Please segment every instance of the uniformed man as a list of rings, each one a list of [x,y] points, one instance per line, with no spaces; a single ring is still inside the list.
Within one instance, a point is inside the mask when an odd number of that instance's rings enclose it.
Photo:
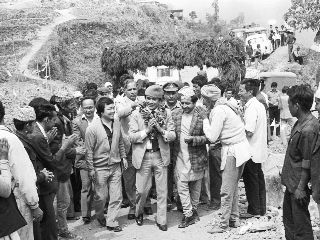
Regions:
[[[179,86],[177,83],[170,81],[172,82],[165,83],[163,87],[165,103],[166,108],[170,109],[172,111],[176,109],[181,108],[181,104],[180,104],[178,92],[179,88]]]

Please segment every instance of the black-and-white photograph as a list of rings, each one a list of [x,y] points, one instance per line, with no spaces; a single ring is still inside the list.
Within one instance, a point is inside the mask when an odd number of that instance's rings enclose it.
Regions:
[[[55,0],[0,0],[0,240],[224,240],[320,240],[320,0]]]

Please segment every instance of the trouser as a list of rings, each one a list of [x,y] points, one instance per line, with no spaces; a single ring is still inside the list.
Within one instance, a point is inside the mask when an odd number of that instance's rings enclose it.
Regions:
[[[278,107],[276,106],[270,106],[269,108],[269,112],[270,124],[272,124],[273,120],[275,120],[276,128],[276,135],[279,136],[280,134],[280,128],[279,124],[280,120],[280,111]],[[272,126],[270,127],[271,131],[270,129],[271,133],[271,136],[273,136],[274,127]]]
[[[97,218],[100,220],[104,219],[104,207],[106,203],[107,197],[109,195],[109,202],[108,209],[107,218],[106,222],[108,227],[115,227],[120,225],[117,220],[117,216],[121,208],[122,198],[121,172],[120,163],[117,163],[110,166],[109,165],[109,169],[95,169],[95,175],[96,173],[95,182],[95,210]]]
[[[82,181],[81,196],[81,209],[82,217],[91,217],[91,212],[94,195],[94,191],[93,184],[92,180],[90,179],[88,170],[84,169],[80,169],[81,181]]]
[[[207,168],[206,167],[204,177],[202,179],[201,190],[200,197],[200,201],[204,203],[209,203],[210,195],[209,181],[210,181],[209,177],[209,173]]]
[[[275,41],[275,45],[276,49],[280,46],[280,39],[276,39]]]
[[[245,165],[243,173],[243,178],[248,204],[248,208],[247,212],[250,214],[255,215],[261,215],[261,216],[265,215],[266,211],[266,192],[264,175],[261,167],[261,163],[254,163],[251,158]]]
[[[163,165],[163,160],[162,162],[160,151],[155,152],[146,152],[142,161],[141,167],[137,170],[136,177],[136,186],[137,190],[136,201],[136,217],[143,213],[143,208],[145,204],[148,194],[152,184],[152,169],[154,173],[156,185],[157,197],[157,223],[163,225],[167,224],[167,167]]]
[[[215,149],[213,149],[213,148],[209,150],[209,167],[210,187],[210,193],[211,198],[210,200],[212,205],[219,206],[221,205],[221,198],[220,193],[222,181],[222,172],[220,168],[221,168],[221,146]]]
[[[288,44],[288,51],[289,61],[292,61],[292,56],[293,44]]]
[[[21,239],[26,240],[32,240],[34,239],[33,228],[33,219],[30,207],[28,206],[24,197],[19,190],[19,188],[15,188],[14,190],[14,194],[16,199],[17,205],[20,212],[26,221],[27,223],[27,225],[23,227],[18,230],[18,233]]]
[[[135,208],[136,202],[135,204],[136,198],[136,170],[132,164],[132,161],[128,161],[128,167],[127,169],[123,171],[123,180],[125,190],[129,203],[130,207],[129,214],[134,214]]]
[[[168,200],[167,200],[169,204],[171,204],[173,200],[173,195],[174,197],[173,193],[174,185],[174,165],[171,163],[170,163],[167,168],[168,168],[168,175],[167,173],[168,179],[167,181],[168,185]]]
[[[79,168],[74,168],[74,170],[73,175],[72,173],[70,177],[73,193],[73,202],[74,210],[77,212],[79,212],[81,208],[81,195],[82,183],[81,179],[80,170]]]
[[[56,240],[58,239],[57,232],[57,226],[56,222],[55,211],[53,206],[53,202],[55,197],[55,193],[51,193],[49,194],[43,195],[39,195],[39,206],[40,208],[43,212],[43,217],[41,223],[40,221],[41,234],[42,240]]]
[[[183,214],[187,217],[191,217],[193,213],[193,209],[197,209],[199,202],[201,185],[202,181],[202,177],[201,179],[194,181],[182,181],[179,179],[177,179],[177,187],[179,196],[182,204],[183,210]]]
[[[71,184],[70,179],[68,181],[64,182],[59,182],[59,185],[57,195],[57,212],[58,228],[58,232],[60,233],[68,231],[67,218],[67,212],[71,201],[70,200],[70,188]]]
[[[286,190],[284,195],[283,206],[283,220],[285,231],[285,236],[287,240],[312,240],[314,239],[308,206],[310,201],[310,195],[307,196],[307,202],[304,204],[300,204],[295,198],[294,194]]]
[[[281,46],[284,46],[285,44],[285,35],[283,34],[279,35],[281,36]]]
[[[238,189],[238,183],[243,171],[244,164],[239,167],[236,167],[236,160],[233,156],[228,156],[227,158],[225,167],[222,173],[221,199],[221,218],[220,225],[223,227],[229,227],[229,221],[238,221],[239,217],[239,208],[238,204],[239,200]]]

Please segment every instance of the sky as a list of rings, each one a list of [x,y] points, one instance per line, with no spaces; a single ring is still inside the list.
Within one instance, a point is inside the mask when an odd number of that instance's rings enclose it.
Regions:
[[[260,24],[262,26],[266,26],[270,24],[270,22],[276,25],[280,25],[284,23],[283,19],[283,15],[291,5],[291,0],[219,0],[220,14],[220,18],[229,21],[234,18],[238,16],[241,11],[245,14],[245,23],[249,24],[253,22]],[[211,6],[212,0],[157,0],[160,2],[166,3],[173,8],[184,9],[184,16],[188,17],[189,12],[193,10],[195,11],[200,19],[204,19],[207,12],[212,11],[213,13],[213,9]]]

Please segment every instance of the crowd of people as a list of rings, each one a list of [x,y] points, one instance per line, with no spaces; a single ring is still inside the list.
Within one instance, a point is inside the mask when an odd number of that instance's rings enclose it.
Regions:
[[[93,220],[91,213],[95,209],[95,217],[99,224],[110,231],[119,232],[123,230],[118,221],[118,215],[121,208],[130,208],[127,217],[141,227],[144,223],[144,215],[153,214],[151,199],[156,198],[156,226],[162,231],[167,231],[167,212],[172,210],[175,205],[182,215],[178,228],[185,228],[201,220],[198,211],[199,204],[204,203],[213,211],[220,210],[221,214],[216,224],[207,231],[212,234],[221,233],[240,226],[239,218],[250,218],[266,215],[266,189],[263,165],[267,159],[268,115],[277,122],[280,109],[288,108],[291,115],[297,119],[289,138],[281,179],[286,189],[283,205],[283,218],[287,240],[297,239],[312,240],[313,236],[308,208],[311,193],[316,202],[320,203],[319,192],[318,165],[314,155],[319,153],[319,122],[310,112],[314,96],[311,89],[304,85],[285,88],[286,98],[281,97],[274,82],[271,86],[272,90],[266,94],[262,91],[260,79],[243,79],[238,92],[230,87],[225,90],[219,77],[208,81],[206,74],[199,74],[192,79],[192,86],[170,81],[163,86],[143,81],[136,82],[130,75],[123,76],[124,84],[119,94],[114,98],[112,85],[109,81],[99,89],[95,83],[88,84],[83,92],[75,92],[74,97],[68,100],[54,95],[49,101],[41,97],[35,98],[26,106],[18,109],[13,117],[14,133],[4,123],[5,109],[0,100],[0,239],[55,240],[59,237],[69,239],[82,239],[68,230],[67,219],[76,219],[75,212],[81,211],[82,223],[87,224]],[[238,184],[243,177],[248,205],[247,212],[239,214],[239,203]],[[316,94],[316,109],[320,112],[320,92]],[[312,182],[312,190],[307,184]]]
[[[288,29],[282,24],[280,29],[276,25],[274,29],[272,24],[268,31],[268,39],[270,40],[272,47],[272,51],[274,51],[281,46],[288,46],[288,62],[296,62],[302,65],[303,63],[303,55],[300,50],[300,46],[295,46],[296,40],[293,30],[289,28]],[[262,55],[262,51],[260,43],[256,45],[255,50],[252,45],[251,40],[248,40],[246,47],[246,52],[247,66],[251,66],[251,62],[254,60],[255,64],[256,69],[259,62],[261,65]]]

